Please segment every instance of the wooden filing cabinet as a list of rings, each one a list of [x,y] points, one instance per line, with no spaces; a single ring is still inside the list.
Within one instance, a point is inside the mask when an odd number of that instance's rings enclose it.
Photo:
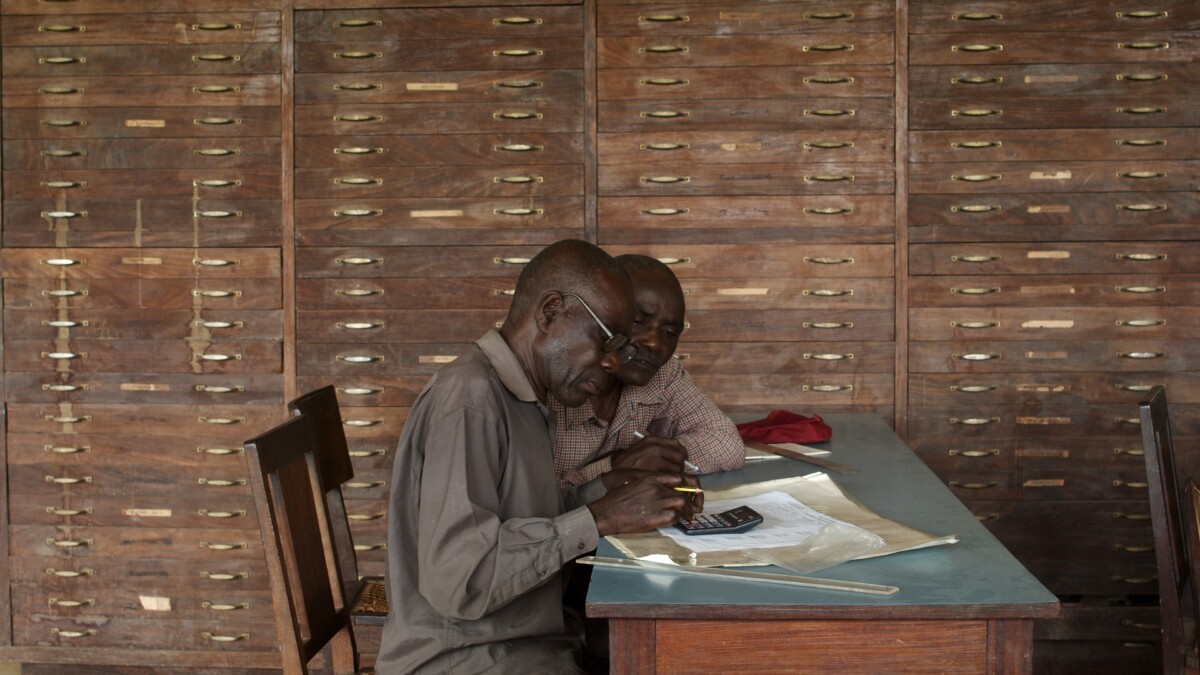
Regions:
[[[909,442],[1025,564],[1067,603],[1064,617],[1039,628],[1035,662],[1038,672],[1153,672],[1157,669],[1156,620],[1129,618],[1157,592],[1136,404],[1155,383],[1168,386],[1178,434],[1195,437],[1194,275],[1197,163],[1194,57],[1200,16],[1193,2],[1133,7],[1114,2],[979,3],[936,0],[910,3],[909,134]]]

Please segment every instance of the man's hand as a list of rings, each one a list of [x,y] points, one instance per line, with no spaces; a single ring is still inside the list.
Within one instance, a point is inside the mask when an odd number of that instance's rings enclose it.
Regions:
[[[612,469],[634,469],[670,473],[681,473],[684,468],[684,461],[687,457],[687,451],[677,440],[647,436],[628,448],[620,449],[611,454]]]
[[[613,488],[603,497],[588,505],[594,517],[601,537],[611,534],[626,534],[649,531],[676,522],[680,517],[689,518],[699,507],[692,497],[700,497],[699,502],[702,506],[702,494],[675,491],[674,487],[689,485],[698,488],[698,478],[677,473],[651,473],[639,472],[637,476]]]

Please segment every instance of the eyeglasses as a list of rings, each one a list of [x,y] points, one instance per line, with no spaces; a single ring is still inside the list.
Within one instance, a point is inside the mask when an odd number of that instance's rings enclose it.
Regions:
[[[605,337],[602,350],[606,353],[616,353],[621,363],[626,363],[632,360],[637,354],[637,347],[630,343],[629,336],[622,333],[613,333],[599,318],[582,297],[575,293],[558,291],[560,295],[574,297],[579,301],[587,312],[600,328]]]

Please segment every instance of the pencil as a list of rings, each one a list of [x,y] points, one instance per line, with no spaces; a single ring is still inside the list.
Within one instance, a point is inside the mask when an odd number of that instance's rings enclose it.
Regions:
[[[704,491],[702,488],[686,486],[679,486],[673,488],[675,491],[693,493],[703,493]]]

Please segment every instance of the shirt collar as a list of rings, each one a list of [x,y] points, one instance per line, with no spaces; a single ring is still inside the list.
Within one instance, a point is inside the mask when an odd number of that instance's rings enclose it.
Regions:
[[[540,403],[533,386],[514,353],[502,336],[495,330],[491,330],[475,342],[491,363],[502,383],[517,399],[526,402]]]

